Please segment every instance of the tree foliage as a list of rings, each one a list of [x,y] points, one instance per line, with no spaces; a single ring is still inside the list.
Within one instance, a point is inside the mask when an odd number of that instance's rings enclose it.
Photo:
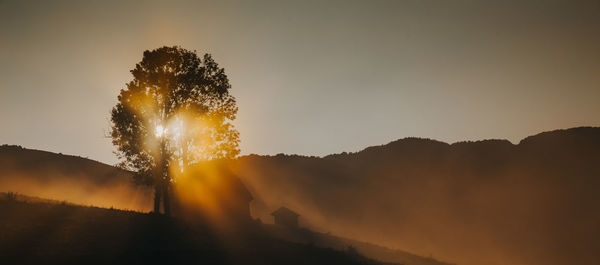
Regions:
[[[176,46],[164,47],[144,52],[142,61],[131,71],[133,78],[120,92],[117,105],[112,109],[110,134],[123,168],[136,172],[135,177],[137,182],[149,185],[157,185],[171,182],[171,177],[168,171],[169,167],[182,167],[200,161],[221,158],[232,158],[239,154],[239,134],[231,123],[235,119],[237,111],[236,100],[229,92],[231,86],[223,68],[220,68],[210,55],[206,54],[201,58],[194,52]]]

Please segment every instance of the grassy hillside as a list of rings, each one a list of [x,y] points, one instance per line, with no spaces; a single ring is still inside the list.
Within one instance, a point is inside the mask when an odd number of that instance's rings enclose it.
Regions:
[[[216,230],[204,222],[187,223],[177,219],[135,212],[43,202],[22,202],[2,194],[0,201],[0,212],[4,213],[0,219],[0,263],[5,264],[258,264],[383,264],[364,257],[353,251],[345,252],[303,244],[292,243],[271,237],[259,224],[251,224],[228,231]]]
[[[450,264],[430,258],[415,255],[404,251],[388,248],[373,244],[363,242],[356,240],[340,237],[326,233],[315,232],[305,228],[291,229],[277,225],[271,224],[266,224],[263,228],[276,238],[287,240],[285,241],[307,244],[314,244],[314,246],[331,248],[341,250],[353,249],[362,254],[369,257],[375,257],[384,261],[410,265],[450,265]]]

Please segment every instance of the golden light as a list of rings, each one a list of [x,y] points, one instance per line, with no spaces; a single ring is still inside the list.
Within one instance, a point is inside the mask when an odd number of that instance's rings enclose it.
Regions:
[[[166,135],[166,129],[161,125],[157,125],[159,126],[156,126],[155,132],[155,136],[158,137],[162,137],[165,133]]]

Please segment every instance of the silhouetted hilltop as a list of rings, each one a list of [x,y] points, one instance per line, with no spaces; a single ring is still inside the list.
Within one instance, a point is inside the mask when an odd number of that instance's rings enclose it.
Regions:
[[[54,199],[71,201],[84,204],[109,207],[113,206],[130,209],[146,209],[152,203],[147,199],[150,195],[151,191],[145,187],[137,186],[132,182],[131,173],[112,166],[82,157],[60,154],[44,151],[23,148],[19,146],[4,145],[0,147],[0,191],[11,191]]]
[[[62,204],[42,203],[27,203],[16,200],[7,200],[3,196],[0,200],[0,212],[11,213],[0,218],[0,225],[2,232],[0,238],[0,260],[4,264],[242,264],[246,265],[281,264],[328,264],[371,264],[375,265],[382,264],[352,251],[338,251],[328,248],[321,248],[310,245],[287,242],[273,237],[258,224],[250,225],[243,230],[237,230],[233,236],[226,232],[214,230],[205,223],[199,222],[192,224],[161,216],[109,209]]]
[[[378,146],[368,147],[359,152],[355,153],[355,155],[360,156],[378,155],[378,156],[394,154],[399,155],[410,153],[414,155],[425,154],[430,154],[438,151],[443,148],[448,146],[448,144],[440,141],[430,139],[410,137],[393,141],[387,144]],[[419,153],[415,153],[416,149]],[[332,155],[331,157],[336,155]]]
[[[562,145],[567,144],[583,144],[585,143],[600,144],[600,139],[598,139],[598,133],[600,133],[600,127],[575,127],[577,128],[564,129],[551,131],[547,132],[543,132],[536,135],[527,137],[520,141],[519,145],[544,144],[549,144],[553,145],[560,144]]]
[[[384,145],[368,147],[358,152],[334,154],[326,156],[323,158],[340,159],[350,159],[351,157],[388,156],[393,155],[397,156],[406,155],[416,156],[433,154],[438,155],[449,150],[459,150],[471,152],[506,152],[518,148],[536,148],[540,149],[550,147],[558,151],[565,151],[559,148],[567,148],[571,150],[578,148],[588,149],[600,145],[600,127],[576,127],[578,128],[565,129],[550,131],[527,137],[522,140],[516,146],[507,140],[500,139],[496,139],[476,141],[463,141],[450,144],[435,140],[423,138],[410,137],[397,140]]]
[[[67,177],[76,177],[80,175],[84,175],[89,180],[99,184],[114,181],[120,181],[125,180],[130,181],[131,173],[97,161],[77,156],[61,154],[38,150],[24,148],[19,146],[11,145],[2,145],[0,148],[0,170],[5,171],[17,171],[21,173],[32,173],[32,177],[41,178],[49,178],[56,174]]]

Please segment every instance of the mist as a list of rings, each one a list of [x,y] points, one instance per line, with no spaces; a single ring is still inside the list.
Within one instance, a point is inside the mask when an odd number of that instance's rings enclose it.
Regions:
[[[75,177],[71,176],[67,177],[53,174],[49,180],[37,180],[34,177],[21,175],[9,175],[0,180],[0,187],[2,192],[13,192],[25,195],[77,204],[79,205],[94,206],[108,208],[114,208],[144,212],[148,212],[151,208],[151,189],[143,187],[137,187],[131,183],[118,182],[98,184],[87,180],[87,176]]]
[[[465,142],[450,145],[442,142],[416,138],[399,140],[385,146],[369,148],[358,153],[334,155],[322,158],[280,155],[271,157],[251,156],[241,158],[233,163],[237,171],[260,198],[254,202],[253,215],[268,220],[270,212],[282,204],[298,212],[305,225],[313,229],[404,250],[417,254],[460,264],[595,264],[600,246],[598,223],[600,223],[600,201],[596,193],[600,185],[600,170],[596,166],[600,160],[598,129],[582,129],[531,137],[516,145],[506,141]]]
[[[52,153],[43,151],[27,149],[17,146],[0,145],[0,192],[13,192],[26,195],[84,205],[91,205],[100,207],[115,208],[148,212],[151,208],[151,188],[136,185],[133,181],[131,173],[108,165],[80,157]]]
[[[576,128],[539,134],[513,144],[505,140],[493,140],[450,144],[429,139],[407,138],[381,146],[371,147],[356,153],[344,153],[321,157],[289,155],[264,156],[250,155],[231,160],[206,163],[205,169],[214,163],[223,163],[227,170],[240,178],[252,195],[250,210],[253,218],[265,223],[273,223],[271,212],[284,205],[300,214],[300,226],[316,231],[372,243],[458,264],[473,265],[491,265],[510,264],[521,265],[596,264],[600,247],[600,198],[596,195],[600,185],[600,128]],[[152,207],[152,190],[132,183],[130,173],[99,163],[69,156],[59,156],[54,162],[42,163],[38,156],[36,169],[27,166],[31,161],[4,159],[0,167],[0,191],[9,191],[80,204],[148,212]],[[202,188],[186,187],[198,182],[180,182],[175,186],[188,192],[187,197],[201,196]],[[26,157],[36,157],[31,155],[31,149]],[[384,257],[374,257],[388,262]]]

